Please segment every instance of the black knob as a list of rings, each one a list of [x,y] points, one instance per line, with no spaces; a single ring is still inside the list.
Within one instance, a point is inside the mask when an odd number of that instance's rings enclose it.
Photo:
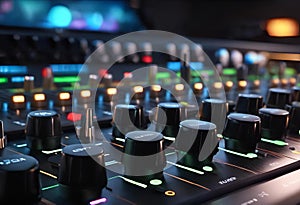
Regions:
[[[291,93],[289,90],[277,88],[271,88],[268,93],[266,105],[266,107],[271,108],[275,108],[284,109],[286,104],[289,104],[291,101]]]
[[[61,124],[60,115],[54,111],[48,110],[41,110],[37,111],[33,111],[28,114],[27,117],[25,130],[28,147],[35,150],[51,150],[60,148],[61,146],[60,142],[61,142],[62,131]]]
[[[206,100],[202,101],[202,107],[200,117],[201,120],[210,122],[214,123],[217,127],[217,132],[220,133],[221,133],[223,129],[226,116],[227,113],[229,108],[228,109],[228,104],[226,101],[219,99],[204,99]]]
[[[85,202],[89,200],[94,199],[100,195],[103,189],[107,184],[107,177],[105,168],[104,153],[102,148],[98,146],[91,144],[75,144],[64,147],[62,151],[62,155],[60,163],[58,182],[62,185],[61,188],[72,200]]]
[[[233,113],[229,115],[228,114],[223,133],[222,132],[225,142],[225,148],[231,150],[242,153],[254,153],[256,148],[257,143],[260,141],[261,121],[259,117],[254,115],[239,113]]]
[[[299,133],[300,129],[300,102],[292,102],[292,105],[290,106],[288,106],[289,116],[289,123],[288,128],[289,134],[295,135],[298,136],[300,135]]]
[[[197,120],[185,120],[180,123],[180,127],[178,135],[176,139],[175,144],[177,152],[178,159],[180,159],[178,163],[185,165],[189,167],[199,168],[211,162],[213,157],[218,151],[217,147],[218,143],[217,133],[215,124],[209,122]]]
[[[178,133],[180,120],[180,115],[181,105],[177,103],[166,102],[164,103],[159,103],[156,110],[154,118],[154,122],[156,131],[160,132],[165,136],[172,137],[176,137]]]
[[[146,125],[144,115],[143,107],[142,106],[134,105],[120,104],[115,107],[113,115],[113,123],[112,121],[113,126],[112,133],[114,138],[122,138],[124,139],[126,134],[129,132],[140,129],[144,129]]]
[[[22,155],[12,155],[0,157],[0,204],[33,204],[40,200],[41,194],[41,190],[39,176],[39,165],[38,161],[34,158],[30,156]]]
[[[258,115],[258,110],[263,107],[263,97],[259,95],[253,94],[239,94],[236,106],[235,111],[239,113],[244,113],[249,114]]]
[[[124,147],[124,154],[122,160],[124,167],[124,175],[149,184],[151,180],[156,179],[163,180],[163,170],[166,165],[166,160],[164,150],[164,140],[163,135],[157,132],[147,131],[134,131],[126,134],[125,142]]]
[[[296,101],[300,102],[300,87],[296,86],[295,85],[292,89],[292,101]]]
[[[274,140],[283,140],[286,136],[288,122],[288,118],[289,112],[285,110],[273,108],[263,108],[259,110],[259,115],[261,119],[262,124],[262,128],[261,135],[264,138]]]

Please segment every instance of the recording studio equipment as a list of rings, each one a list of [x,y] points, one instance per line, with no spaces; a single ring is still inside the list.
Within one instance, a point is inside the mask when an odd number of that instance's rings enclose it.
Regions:
[[[63,205],[166,204],[300,204],[300,187],[299,173],[300,163],[300,70],[299,45],[287,43],[298,38],[268,38],[264,41],[258,36],[253,40],[214,39],[191,35],[181,36],[175,33],[151,30],[140,17],[140,7],[147,1],[87,1],[64,1],[58,4],[54,1],[7,1],[0,1],[0,188],[0,204]],[[166,24],[168,16],[154,15],[165,27],[178,21],[186,14],[176,12],[177,18]],[[176,5],[184,11],[186,4],[174,2],[170,7]],[[238,31],[248,35],[248,24]],[[185,21],[184,31],[190,29],[190,24]],[[208,28],[200,27],[204,33]],[[162,1],[159,5],[168,4]]]

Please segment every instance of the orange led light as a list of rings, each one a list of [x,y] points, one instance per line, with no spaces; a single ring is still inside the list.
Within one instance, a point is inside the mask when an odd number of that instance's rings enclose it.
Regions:
[[[152,84],[151,89],[156,92],[160,92],[161,90],[161,86],[159,85],[153,85]]]
[[[90,97],[91,95],[91,91],[89,90],[82,90],[80,93],[81,97],[86,98]]]
[[[25,96],[23,95],[14,95],[12,98],[12,102],[15,103],[24,103],[25,101]]]
[[[279,79],[277,78],[272,80],[272,84],[276,85],[279,84]]]
[[[115,88],[107,88],[107,94],[109,95],[113,95],[117,94],[117,89]]]
[[[46,97],[45,94],[41,93],[37,94],[34,94],[34,101],[45,101]]]
[[[266,26],[266,30],[270,36],[279,37],[298,36],[299,34],[299,24],[295,19],[287,18],[275,18],[267,21]]]
[[[143,87],[141,86],[135,86],[134,88],[133,86],[133,91],[136,93],[142,93],[143,91]]]
[[[232,88],[233,86],[233,82],[231,81],[226,81],[225,86],[228,88]]]
[[[296,83],[296,78],[290,78],[289,81],[291,85],[295,85]]]
[[[287,85],[288,84],[288,80],[286,79],[281,79],[281,84],[283,85]]]
[[[238,82],[239,87],[243,87],[243,88],[247,86],[247,81],[243,80],[242,80]]]
[[[175,86],[175,90],[178,91],[183,91],[184,89],[184,85],[182,84],[176,84]]]
[[[171,197],[176,195],[176,193],[174,191],[168,190],[166,191],[165,192],[166,197],[167,196],[171,196]]]
[[[222,82],[215,82],[214,84],[214,88],[217,89],[221,89],[223,87]]]
[[[60,93],[59,94],[59,100],[69,100],[71,97],[70,93],[66,92],[62,92]]]
[[[260,84],[260,80],[254,80],[253,83],[254,86],[258,87]]]
[[[197,90],[202,90],[203,88],[203,84],[201,83],[195,83],[194,85],[194,89]]]

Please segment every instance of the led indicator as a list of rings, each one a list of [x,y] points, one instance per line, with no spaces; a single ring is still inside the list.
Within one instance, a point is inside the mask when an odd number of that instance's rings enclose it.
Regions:
[[[225,86],[228,88],[232,88],[233,86],[233,82],[231,81],[226,81]]]
[[[167,191],[165,191],[165,195],[168,196],[170,196],[171,197],[176,195],[177,194],[173,191],[169,190]]]
[[[107,202],[107,199],[105,198],[101,198],[90,202],[90,205],[96,205]]]
[[[152,84],[151,89],[156,92],[160,92],[161,90],[161,86],[159,85],[153,85]]]
[[[54,77],[53,79],[54,83],[73,83],[78,82],[80,81],[80,77],[76,76],[64,76],[62,77]]]
[[[4,77],[1,77],[0,80],[0,84],[3,84],[8,82],[8,79]]]
[[[67,100],[71,99],[71,97],[70,93],[66,92],[62,92],[60,93],[59,94],[59,99],[62,100]]]
[[[203,172],[198,170],[185,166],[178,164],[168,161],[167,162],[167,163],[175,166],[179,168],[184,169],[188,171],[194,172],[194,173],[202,175],[205,173]]]
[[[150,181],[150,184],[156,186],[161,185],[162,184],[162,180],[156,179],[154,179]]]
[[[124,78],[132,78],[133,76],[131,72],[126,72],[123,74]]]
[[[25,101],[25,96],[23,95],[16,95],[12,96],[12,102],[15,103],[24,103]]]
[[[226,75],[235,75],[236,73],[236,69],[232,68],[225,68],[227,69],[223,69],[223,74]]]
[[[209,166],[205,166],[202,168],[204,171],[211,172],[213,171],[213,168]]]
[[[247,85],[247,81],[243,80],[242,80],[238,82],[239,87],[245,88]]]
[[[241,153],[226,149],[219,147],[218,148],[218,149],[228,153],[243,157],[253,159],[253,158],[257,158],[257,154],[253,153],[249,153],[245,154]]]
[[[214,88],[217,89],[221,89],[223,87],[222,82],[215,82],[214,84]]]
[[[57,185],[54,185],[42,188],[41,190],[43,191],[51,189],[58,187],[59,187],[59,184],[55,184]]]
[[[142,57],[142,62],[147,63],[152,63],[153,61],[153,60],[152,56],[150,56],[146,55]]]
[[[34,81],[34,76],[26,76],[24,77],[25,81]]]
[[[288,145],[288,143],[278,140],[271,140],[263,138],[261,138],[261,141],[273,144],[280,146],[284,146]]]
[[[79,121],[81,120],[81,116],[83,116],[79,113],[70,112],[72,113],[68,113],[67,116],[67,120],[74,122]]]
[[[82,90],[80,93],[81,97],[85,98],[89,98],[91,95],[91,91],[89,90]]]
[[[178,91],[183,91],[184,89],[184,85],[182,84],[176,84],[175,86],[175,90]]]
[[[135,86],[134,88],[133,86],[133,91],[136,93],[142,93],[143,91],[143,87],[141,86]]]
[[[260,84],[260,80],[254,80],[253,82],[254,86],[258,87]]]
[[[34,94],[34,100],[37,101],[45,101],[46,99],[46,98],[45,94],[41,93],[37,94]]]
[[[147,185],[133,180],[120,176],[120,178],[121,178],[125,181],[127,182],[135,185],[143,188],[147,188]]]
[[[202,90],[203,88],[203,84],[201,83],[195,83],[194,85],[194,89],[197,90]]]
[[[107,94],[110,95],[116,95],[117,93],[117,89],[115,88],[107,88]]]

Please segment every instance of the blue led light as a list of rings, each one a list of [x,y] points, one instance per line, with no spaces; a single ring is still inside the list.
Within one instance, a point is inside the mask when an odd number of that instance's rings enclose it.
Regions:
[[[252,52],[248,52],[247,54],[246,52],[244,59],[245,57],[245,63],[247,64],[251,64],[249,65],[256,63],[258,61],[258,57],[256,53]]]
[[[51,8],[48,14],[48,19],[51,24],[55,27],[68,27],[72,20],[72,15],[70,10],[66,7],[62,5],[58,5]]]
[[[181,63],[179,62],[167,62],[167,68],[174,71],[178,71],[180,69],[181,65]]]
[[[101,13],[97,12],[98,13],[95,13],[87,15],[87,24],[89,28],[96,30],[100,29],[100,28],[102,25],[103,21],[103,17]]]
[[[24,76],[15,76],[11,78],[11,82],[14,83],[23,83],[24,81]]]

